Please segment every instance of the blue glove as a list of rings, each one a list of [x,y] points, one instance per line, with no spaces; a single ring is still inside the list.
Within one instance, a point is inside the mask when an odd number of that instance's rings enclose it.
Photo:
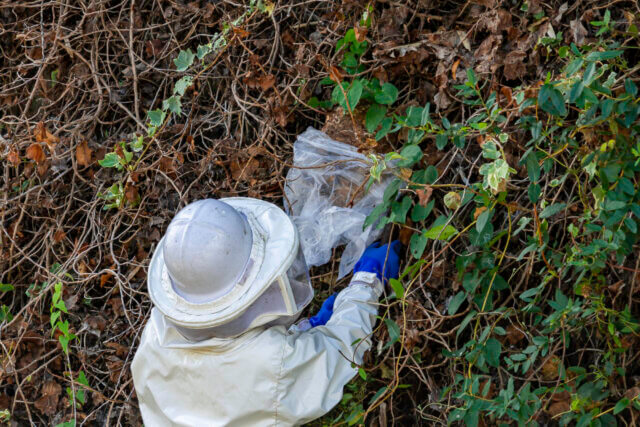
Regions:
[[[382,282],[382,274],[384,269],[384,283],[393,278],[397,278],[399,274],[399,262],[402,245],[400,241],[396,240],[388,244],[380,245],[380,243],[376,242],[369,246],[364,252],[362,256],[355,266],[353,272],[366,272],[375,273]],[[386,258],[386,266],[383,265]]]
[[[326,324],[332,316],[334,303],[337,296],[336,292],[324,301],[320,309],[316,315],[309,318],[309,322],[313,328],[314,327]]]

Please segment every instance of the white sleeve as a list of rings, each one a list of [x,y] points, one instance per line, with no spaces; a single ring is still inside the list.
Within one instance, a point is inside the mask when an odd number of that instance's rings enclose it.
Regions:
[[[382,292],[382,285],[373,273],[360,272],[355,274],[349,286],[338,294],[334,304],[333,315],[326,325],[316,327],[304,332],[292,334],[287,337],[283,351],[282,365],[276,392],[276,420],[288,424],[301,424],[320,417],[330,411],[342,398],[343,388],[357,373],[357,368],[352,366],[352,361],[358,364],[362,363],[364,353],[371,346],[370,335],[375,324],[378,309],[377,305],[378,299]]]

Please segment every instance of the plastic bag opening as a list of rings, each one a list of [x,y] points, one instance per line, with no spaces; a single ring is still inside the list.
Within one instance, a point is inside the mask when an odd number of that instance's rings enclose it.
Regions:
[[[350,273],[367,246],[377,239],[381,233],[374,225],[362,230],[365,219],[382,200],[385,189],[392,176],[386,174],[380,183],[375,183],[366,193],[363,188],[368,177],[369,164],[365,156],[357,152],[356,147],[335,141],[324,133],[310,127],[299,136],[294,144],[294,166],[287,173],[285,191],[284,206],[299,231],[300,243],[308,266],[320,266],[330,261],[332,249],[340,245],[346,245],[339,266],[339,279]]]

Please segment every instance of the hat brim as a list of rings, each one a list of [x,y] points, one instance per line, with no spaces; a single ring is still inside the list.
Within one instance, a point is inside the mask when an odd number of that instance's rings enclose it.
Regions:
[[[155,306],[174,323],[188,328],[209,328],[229,322],[239,316],[281,275],[287,270],[293,261],[299,245],[297,231],[293,223],[283,210],[269,202],[250,198],[234,197],[221,200],[247,216],[253,235],[253,245],[249,264],[242,280],[226,295],[213,301],[200,304],[189,302],[176,293],[171,284],[163,254],[164,237],[159,243],[152,257],[148,275],[148,292]]]

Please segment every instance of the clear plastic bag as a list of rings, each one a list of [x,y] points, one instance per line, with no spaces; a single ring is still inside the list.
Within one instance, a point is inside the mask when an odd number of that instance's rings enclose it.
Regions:
[[[309,266],[320,266],[330,261],[333,247],[346,244],[339,267],[339,278],[346,276],[353,268],[367,246],[377,239],[382,232],[371,225],[363,230],[364,221],[378,203],[382,201],[384,191],[391,176],[383,176],[382,183],[375,183],[365,193],[365,186],[368,175],[369,165],[365,156],[357,152],[356,147],[335,141],[324,133],[309,127],[294,143],[294,166],[289,171],[286,178],[284,205],[299,231],[300,240],[306,261]]]

